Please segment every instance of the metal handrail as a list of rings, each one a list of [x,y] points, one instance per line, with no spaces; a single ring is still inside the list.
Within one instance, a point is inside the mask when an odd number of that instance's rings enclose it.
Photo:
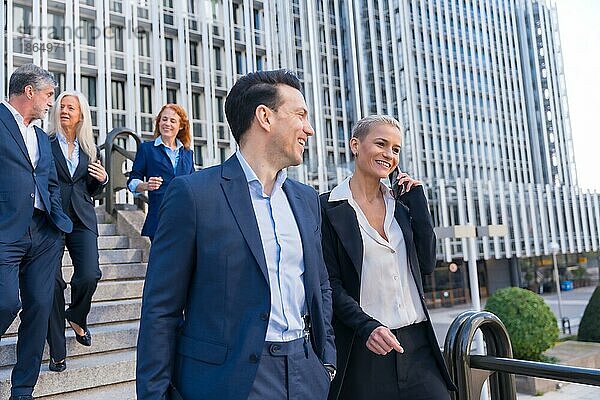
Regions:
[[[472,368],[476,368],[497,371],[542,378],[596,386],[600,386],[600,370],[598,369],[561,365],[507,358],[488,356],[471,355],[470,360],[470,364]]]
[[[511,344],[506,329],[497,316],[489,312],[466,311],[455,318],[448,331],[445,342],[444,356],[449,368],[449,371],[459,390],[451,394],[454,400],[478,400],[481,396],[482,387],[489,377],[490,383],[490,395],[493,400],[516,400],[516,393],[515,374],[565,381],[575,383],[600,386],[600,370],[596,369],[569,366],[513,359]],[[486,346],[487,355],[471,355],[471,347],[475,334],[479,328],[482,332]]]
[[[128,176],[120,170],[115,169],[121,165],[114,165],[118,155],[125,159],[133,161],[138,147],[141,143],[141,139],[133,130],[123,127],[113,129],[107,134],[105,142],[99,147],[105,151],[105,164],[106,170],[109,175],[109,180],[106,192],[105,207],[107,213],[112,214],[115,207],[115,195],[117,191],[125,188],[126,184],[119,185],[123,177]],[[115,143],[116,139],[121,138],[126,139],[130,137],[134,139],[136,146],[136,151],[130,151]],[[141,195],[136,198],[135,202],[139,208],[143,207],[143,202],[147,203],[147,199],[145,195]]]

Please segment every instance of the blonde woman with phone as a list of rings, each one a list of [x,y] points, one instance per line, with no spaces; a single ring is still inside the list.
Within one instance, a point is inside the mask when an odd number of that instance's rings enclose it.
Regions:
[[[432,273],[436,264],[435,239],[431,217],[421,182],[398,170],[399,156],[402,143],[402,127],[393,117],[376,115],[363,118],[355,124],[349,146],[355,157],[354,173],[328,193],[321,195],[323,251],[333,293],[334,327],[337,351],[337,375],[332,384],[329,399],[359,400],[376,399],[447,400],[454,387],[441,354],[425,304],[421,275]],[[382,181],[395,172],[392,181],[393,190]]]

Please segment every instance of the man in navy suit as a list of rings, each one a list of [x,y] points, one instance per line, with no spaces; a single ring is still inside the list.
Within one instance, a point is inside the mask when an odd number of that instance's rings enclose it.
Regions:
[[[302,164],[304,147],[308,137],[314,134],[298,78],[287,70],[253,72],[240,78],[232,88],[226,100],[225,111],[231,129],[240,149],[224,163],[172,181],[161,206],[158,229],[152,245],[143,298],[137,362],[137,392],[139,400],[179,399],[190,400],[285,400],[326,399],[330,381],[335,373],[335,352],[331,319],[332,314],[331,291],[321,249],[320,208],[315,190],[286,177],[285,167]]]
[[[62,242],[62,233],[71,231],[72,223],[62,210],[56,171],[47,134],[38,125],[53,103],[56,82],[50,73],[32,64],[28,64],[14,70],[9,82],[9,100],[0,103],[0,171],[4,171],[0,183],[0,334],[4,334],[21,309],[17,348],[17,362],[12,372],[11,400],[32,400],[31,395],[38,377],[53,297],[54,279]]]

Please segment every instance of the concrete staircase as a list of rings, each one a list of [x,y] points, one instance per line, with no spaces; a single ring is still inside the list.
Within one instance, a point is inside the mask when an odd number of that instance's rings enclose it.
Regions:
[[[34,392],[35,399],[45,400],[94,399],[126,400],[135,399],[135,349],[138,331],[141,302],[149,242],[139,236],[139,224],[144,218],[140,211],[126,211],[129,215],[118,214],[115,223],[104,211],[97,209],[100,236],[98,241],[100,265],[103,275],[94,296],[88,322],[93,338],[92,347],[84,347],[77,343],[72,329],[66,327],[67,347],[67,370],[61,373],[48,371],[48,352],[46,348],[38,382]],[[10,372],[15,361],[16,335],[19,323],[18,317],[0,341],[0,400],[8,399],[10,395]],[[63,259],[63,275],[68,283],[73,273],[73,266],[69,255],[66,250]],[[65,293],[67,304],[70,300],[70,286]]]

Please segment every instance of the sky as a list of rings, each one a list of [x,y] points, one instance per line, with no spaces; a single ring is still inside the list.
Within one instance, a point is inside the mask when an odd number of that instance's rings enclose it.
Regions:
[[[585,189],[592,189],[600,192],[600,110],[600,0],[554,0],[557,9],[564,65],[575,158],[577,168],[579,188]]]

